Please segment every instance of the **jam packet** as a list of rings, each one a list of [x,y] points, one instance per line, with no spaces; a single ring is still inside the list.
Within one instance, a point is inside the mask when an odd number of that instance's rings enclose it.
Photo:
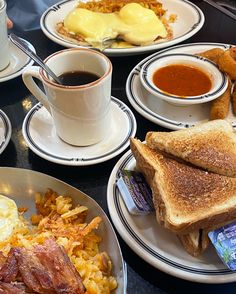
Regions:
[[[119,190],[127,208],[131,214],[147,214],[154,211],[154,207],[152,199],[152,194],[151,190],[142,174],[138,172],[129,170],[122,170],[120,174],[121,175],[116,184],[117,184]]]
[[[209,232],[208,235],[217,252],[217,253],[225,265],[231,270],[236,270],[236,222],[227,225],[213,231]]]

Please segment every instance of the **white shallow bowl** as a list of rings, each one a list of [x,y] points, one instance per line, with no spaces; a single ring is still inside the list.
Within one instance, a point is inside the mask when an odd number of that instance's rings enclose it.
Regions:
[[[204,103],[208,102],[217,98],[224,93],[227,87],[228,83],[227,76],[222,72],[218,68],[216,64],[205,58],[199,56],[188,54],[183,54],[180,53],[176,54],[168,54],[160,56],[155,56],[146,62],[143,66],[140,73],[140,79],[143,86],[152,94],[159,98],[174,104],[181,105],[188,105]],[[186,65],[195,67],[203,71],[210,77],[212,84],[211,90],[204,94],[195,96],[188,96],[182,97],[177,95],[171,94],[166,93],[156,86],[153,82],[153,76],[156,71],[161,68],[170,65],[174,65],[177,64]]]
[[[100,224],[97,232],[103,238],[99,250],[108,252],[111,258],[113,265],[113,275],[117,278],[118,286],[114,293],[115,294],[126,294],[127,282],[126,268],[116,235],[108,218],[100,206],[90,197],[79,190],[55,178],[42,173],[26,169],[14,168],[0,167],[0,194],[9,197],[15,201],[18,207],[26,207],[28,208],[26,216],[28,218],[35,213],[35,202],[34,200],[36,192],[44,193],[49,187],[61,195],[69,195],[73,200],[74,205],[78,203],[87,206],[89,210],[88,219],[91,219],[96,216],[100,216],[102,219],[102,223]]]

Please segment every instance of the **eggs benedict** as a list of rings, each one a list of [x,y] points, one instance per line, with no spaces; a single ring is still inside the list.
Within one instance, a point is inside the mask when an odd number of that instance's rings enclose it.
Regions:
[[[66,16],[63,22],[63,30],[61,30],[62,26],[59,26],[58,32],[76,39],[82,40],[92,45],[101,43],[107,39],[118,39],[123,41],[123,44],[127,44],[125,47],[129,47],[129,44],[136,45],[144,45],[151,44],[158,38],[167,38],[168,33],[164,24],[163,23],[153,10],[144,7],[137,3],[128,3],[122,7],[119,11],[108,13],[97,12],[84,8],[77,7]]]

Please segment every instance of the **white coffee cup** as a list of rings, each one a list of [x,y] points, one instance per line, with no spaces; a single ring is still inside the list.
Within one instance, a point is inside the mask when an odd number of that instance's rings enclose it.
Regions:
[[[0,0],[0,71],[4,70],[9,64],[10,62],[9,43],[7,31],[7,27],[6,10],[6,3],[4,0]]]
[[[57,52],[47,57],[44,61],[54,73],[58,76],[68,72],[84,71],[98,75],[98,79],[88,84],[76,86],[66,86],[55,83],[42,68],[35,66],[26,68],[22,75],[24,83],[36,98],[42,103],[52,116],[56,131],[59,137],[64,141],[70,144],[78,146],[87,146],[97,143],[105,138],[109,134],[111,122],[111,89],[112,65],[110,61],[104,54],[90,49],[82,48],[76,48],[72,49],[68,49]],[[44,87],[45,93],[38,87],[32,77],[39,79],[42,83]]]

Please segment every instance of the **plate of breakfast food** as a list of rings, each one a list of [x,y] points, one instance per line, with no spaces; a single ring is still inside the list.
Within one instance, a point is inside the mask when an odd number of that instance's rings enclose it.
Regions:
[[[110,56],[118,56],[144,53],[156,50],[179,43],[189,38],[198,32],[204,24],[204,15],[200,9],[194,4],[185,0],[178,0],[174,1],[168,0],[163,1],[151,0],[146,1],[138,0],[119,1],[113,0],[86,1],[76,0],[66,0],[54,5],[45,11],[41,18],[41,28],[45,35],[53,41],[65,47],[72,47],[83,46],[97,48]]]
[[[0,174],[1,179],[0,186],[0,269],[1,274],[0,292],[5,293],[58,293],[63,289],[63,293],[113,293],[126,294],[126,269],[115,233],[107,217],[101,207],[91,198],[77,189],[65,183],[50,176],[34,171],[23,169],[0,167]]]
[[[116,164],[110,176],[107,191],[107,201],[110,215],[115,226],[121,236],[134,252],[147,262],[158,269],[179,278],[202,283],[227,283],[236,281],[236,275],[235,271],[230,270],[218,255],[208,236],[213,232],[235,222],[236,214],[236,154],[235,150],[236,142],[234,128],[225,120],[214,120],[186,129],[169,132],[147,132],[145,143],[137,139],[131,139],[131,148]],[[149,203],[147,190],[140,176],[133,175],[134,172],[138,172],[144,177],[151,192],[152,208]],[[232,256],[228,255],[230,251],[228,247],[225,256],[229,261]],[[236,236],[231,228],[230,236]],[[223,244],[222,234],[219,244]]]
[[[236,126],[236,91],[233,90],[233,80],[235,80],[236,63],[235,52],[235,48],[228,44],[214,43],[205,43],[194,43],[179,45],[160,51],[149,56],[137,64],[132,70],[127,78],[126,87],[126,92],[128,99],[137,112],[139,112],[142,116],[155,123],[169,129],[176,130],[190,127],[199,123],[214,119],[226,119],[234,126]],[[225,92],[214,100],[208,102],[202,103],[183,105],[177,105],[163,99],[157,95],[154,95],[144,87],[140,76],[143,67],[160,57],[166,57],[179,54],[186,54],[194,56],[197,55],[206,59],[210,62],[216,64],[219,71],[229,76],[228,86]]]

